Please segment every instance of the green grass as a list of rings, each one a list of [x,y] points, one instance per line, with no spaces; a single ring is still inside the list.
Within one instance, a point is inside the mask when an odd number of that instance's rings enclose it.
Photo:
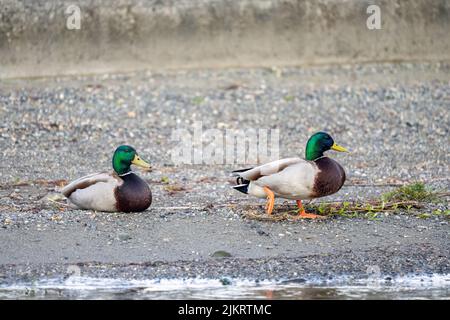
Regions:
[[[165,184],[169,184],[169,178],[167,176],[163,176],[162,178],[161,176],[161,183]]]
[[[402,186],[390,192],[383,194],[380,198],[360,202],[356,201],[352,202],[340,202],[309,204],[305,206],[306,211],[310,213],[315,213],[324,216],[340,216],[348,218],[363,218],[376,221],[380,219],[383,215],[396,214],[406,211],[422,219],[439,216],[447,218],[450,218],[450,210],[446,209],[437,209],[430,213],[421,213],[417,210],[423,209],[426,203],[433,203],[441,201],[443,196],[445,197],[448,193],[437,192],[431,189],[420,182],[417,182]],[[298,214],[298,209],[290,210],[281,214],[275,214],[269,217],[265,215],[255,214],[251,212],[245,215],[251,219],[278,221],[289,219]]]
[[[362,217],[371,220],[378,220],[380,214],[389,213],[395,213],[404,210],[408,211],[414,208],[420,208],[421,204],[417,202],[406,201],[396,202],[385,202],[381,200],[373,200],[369,202],[353,202],[331,203],[322,203],[315,205],[312,204],[307,206],[307,211],[316,213],[325,216],[340,216],[350,218]]]
[[[437,209],[438,210],[434,210],[433,213],[435,215],[441,215],[445,217],[449,217],[450,215],[450,209],[445,210]]]
[[[448,210],[435,209],[432,213],[423,213],[418,215],[418,217],[422,219],[427,219],[436,216],[441,216],[447,218],[449,218],[450,216],[450,210],[446,209]]]
[[[437,193],[425,186],[425,184],[421,182],[417,182],[402,186],[390,192],[386,193],[381,196],[382,200],[386,202],[395,201],[407,201],[430,202],[435,202],[439,200]]]
[[[369,220],[378,220],[380,214],[389,213],[397,213],[401,211],[409,211],[422,208],[425,203],[434,203],[440,200],[438,193],[428,187],[423,183],[419,182],[415,182],[397,188],[390,192],[383,194],[380,198],[364,202],[321,203],[316,205],[309,205],[308,210],[313,211],[324,216],[331,215],[343,216],[348,218],[363,217]],[[450,210],[442,210],[438,209],[430,213],[422,213],[417,216],[424,219],[434,216],[450,217]]]
[[[199,105],[203,103],[205,99],[203,98],[205,97],[196,96],[198,97],[194,97],[192,100],[192,103],[196,105]]]

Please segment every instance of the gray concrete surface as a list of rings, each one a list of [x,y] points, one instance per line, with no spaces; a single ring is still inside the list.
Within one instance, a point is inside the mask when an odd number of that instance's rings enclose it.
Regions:
[[[301,278],[311,276],[331,277],[341,274],[365,276],[368,266],[378,266],[383,274],[449,273],[449,219],[432,213],[437,209],[448,210],[448,198],[442,203],[426,205],[423,209],[386,216],[381,214],[377,219],[335,217],[325,221],[263,222],[245,219],[244,214],[251,210],[263,210],[264,200],[250,198],[229,188],[229,173],[237,165],[173,165],[169,153],[176,143],[170,139],[174,129],[181,127],[191,130],[194,121],[202,121],[205,129],[280,128],[281,157],[303,155],[306,141],[311,133],[320,130],[329,131],[337,141],[352,151],[349,155],[331,153],[347,170],[348,180],[341,191],[322,201],[370,199],[392,189],[392,185],[419,180],[438,190],[449,191],[450,65],[443,63],[424,64],[377,64],[325,67],[264,69],[200,70],[156,73],[146,72],[29,80],[4,80],[0,89],[0,149],[2,153],[0,173],[0,280],[4,283],[22,278],[65,275],[70,264],[80,266],[84,275],[133,277],[240,276],[255,278]],[[54,194],[59,180],[70,180],[89,173],[110,169],[111,152],[121,143],[133,144],[143,157],[156,167],[152,173],[141,173],[150,184],[155,197],[151,209],[139,214],[111,214],[72,210],[52,204],[46,199]],[[275,211],[283,211],[294,204],[278,200]],[[211,256],[218,250],[227,251],[231,256],[220,260]],[[430,219],[420,219],[420,213],[431,213]]]
[[[378,61],[425,61],[450,59],[450,3],[446,0],[401,0],[351,1],[329,0],[324,1],[306,0],[185,0],[181,1],[139,0],[94,1],[88,0],[48,0],[26,1],[0,0],[0,78],[129,71],[147,69],[171,69],[205,67],[222,67],[277,66]],[[71,4],[77,4],[81,10],[81,30],[67,30],[66,25],[67,16],[64,10]],[[367,6],[377,4],[381,10],[381,30],[369,30],[366,26]]]

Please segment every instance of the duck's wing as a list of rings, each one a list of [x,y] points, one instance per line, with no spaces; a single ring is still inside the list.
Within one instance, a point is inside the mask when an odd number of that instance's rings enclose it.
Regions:
[[[116,188],[123,184],[123,180],[115,173],[107,173],[103,172],[86,176],[78,179],[74,181],[62,189],[61,191],[69,200],[72,204],[81,209],[87,209],[101,211],[117,211]]]
[[[285,158],[252,168],[237,170],[232,172],[233,176],[237,176],[249,181],[255,181],[265,176],[269,176],[278,173],[282,171],[288,167],[302,162],[307,162],[306,160],[299,158]]]
[[[68,198],[72,195],[75,191],[89,188],[96,184],[103,183],[109,184],[111,185],[118,186],[123,182],[121,178],[114,173],[102,172],[101,173],[97,173],[85,176],[75,180],[63,188],[61,189],[61,193]]]
[[[312,198],[314,193],[314,187],[317,175],[319,171],[315,163],[310,161],[303,160],[287,166],[284,169],[272,174],[260,177],[258,180],[254,181],[254,185],[261,187],[267,187],[275,193],[275,195],[285,198],[299,200]]]

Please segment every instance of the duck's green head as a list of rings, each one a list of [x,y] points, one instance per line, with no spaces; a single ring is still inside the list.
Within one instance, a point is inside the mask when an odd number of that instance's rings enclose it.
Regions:
[[[341,152],[347,152],[349,151],[345,148],[336,144],[333,139],[328,133],[324,132],[317,132],[310,137],[307,143],[306,148],[306,160],[313,161],[323,156],[324,152],[330,150],[330,149]]]
[[[113,167],[116,173],[120,175],[126,174],[131,171],[130,167],[132,164],[146,169],[150,169],[151,167],[150,165],[139,157],[136,151],[133,147],[125,145],[121,145],[115,150],[112,161]]]

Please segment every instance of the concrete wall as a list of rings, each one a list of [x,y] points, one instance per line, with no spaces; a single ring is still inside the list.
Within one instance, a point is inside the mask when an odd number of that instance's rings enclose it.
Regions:
[[[347,63],[371,61],[450,60],[450,0],[320,0],[138,0],[27,0],[0,0],[0,78],[40,76],[148,69],[211,67],[296,65],[326,63]],[[76,4],[82,9],[81,30],[67,30],[65,9],[71,4]],[[376,4],[381,8],[382,30],[368,30],[366,26],[367,8],[370,4]]]

